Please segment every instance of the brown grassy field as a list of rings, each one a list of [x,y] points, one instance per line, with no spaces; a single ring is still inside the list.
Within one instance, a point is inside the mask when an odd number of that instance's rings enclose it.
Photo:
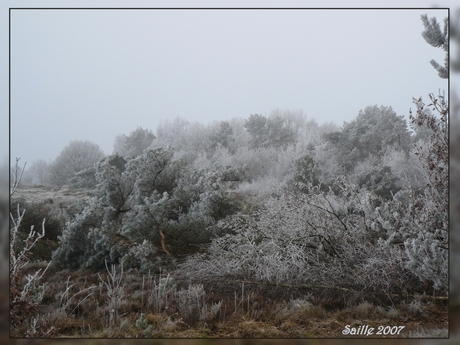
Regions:
[[[447,302],[428,299],[417,299],[410,302],[401,301],[398,305],[380,306],[365,301],[354,305],[332,300],[322,300],[310,295],[292,291],[289,298],[287,292],[268,291],[242,284],[227,285],[225,289],[219,289],[219,285],[206,287],[200,284],[179,283],[172,275],[165,274],[155,277],[142,275],[136,270],[122,272],[120,268],[106,272],[72,271],[46,272],[42,282],[46,285],[41,303],[28,310],[28,315],[11,315],[11,337],[130,338],[328,338],[367,337],[363,335],[342,335],[345,326],[363,329],[366,325],[377,330],[379,326],[405,326],[399,335],[371,335],[377,338],[404,337],[448,337],[448,323]],[[25,268],[24,274],[46,267],[46,263],[34,263]]]

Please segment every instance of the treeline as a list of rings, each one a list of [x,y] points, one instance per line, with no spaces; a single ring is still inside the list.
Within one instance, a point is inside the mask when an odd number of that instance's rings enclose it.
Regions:
[[[179,118],[161,123],[156,130],[156,135],[149,129],[138,128],[128,135],[124,134],[117,136],[114,141],[113,154],[123,157],[135,158],[149,148],[170,147],[174,150],[174,158],[182,158],[197,168],[211,168],[217,164],[244,169],[246,173],[246,180],[252,182],[262,179],[269,179],[273,182],[284,183],[296,173],[306,173],[319,182],[326,184],[336,175],[345,174],[361,184],[370,183],[362,173],[377,169],[382,178],[389,173],[389,167],[400,183],[414,183],[419,176],[412,162],[407,161],[414,158],[410,153],[411,145],[420,140],[426,140],[428,135],[420,129],[414,134],[409,131],[403,116],[397,116],[390,107],[370,106],[361,111],[356,119],[339,127],[330,123],[320,125],[314,120],[308,120],[302,111],[274,111],[267,117],[257,114],[250,115],[248,119],[235,119],[208,124],[192,123]],[[23,183],[58,186],[67,185],[75,187],[94,186],[95,179],[91,177],[94,171],[94,164],[105,156],[96,144],[85,141],[72,141],[53,162],[48,163],[43,160],[34,161],[24,173]]]
[[[319,138],[321,133],[330,131],[334,128],[338,129],[335,125],[327,124],[320,126],[313,120],[308,121],[302,111],[285,111],[275,110],[267,117],[256,114],[251,115],[247,120],[239,119],[234,119],[227,121],[216,121],[207,125],[196,122],[192,123],[179,118],[161,123],[156,130],[156,135],[149,129],[138,128],[129,134],[121,134],[115,138],[112,154],[133,158],[144,152],[147,148],[170,147],[174,149],[175,157],[184,157],[189,163],[193,163],[198,167],[208,167],[217,162],[223,165],[243,165],[248,162],[257,154],[263,155],[261,151],[266,151],[265,156],[276,156],[279,148],[289,149],[292,155],[299,155],[306,146]],[[60,186],[65,185],[80,187],[77,175],[82,176],[87,173],[86,169],[92,169],[95,163],[105,155],[97,144],[86,141],[73,141],[66,146],[55,160],[51,162],[47,162],[41,159],[34,161],[23,174],[22,183],[28,185]],[[248,164],[248,168],[255,178],[265,175],[271,171],[261,172],[262,162]],[[294,147],[297,152],[291,152]]]
[[[411,119],[411,132],[403,116],[399,116],[389,107],[368,106],[352,121],[339,128],[331,124],[319,125],[300,112],[275,111],[267,117],[255,113],[245,120],[234,119],[205,125],[178,119],[161,123],[155,134],[150,130],[141,128],[115,139],[113,155],[104,156],[93,143],[75,141],[69,144],[48,169],[57,186],[65,183],[74,188],[91,188],[92,197],[61,212],[62,230],[57,248],[53,248],[52,261],[56,268],[103,270],[105,261],[156,273],[163,268],[176,269],[179,263],[187,265],[189,273],[196,269],[195,277],[230,276],[282,284],[326,286],[332,282],[359,291],[366,289],[388,293],[402,293],[408,289],[423,289],[422,282],[429,282],[430,288],[445,291],[447,284],[447,161],[439,138],[446,138],[446,109],[432,108],[439,113],[437,117],[419,99],[416,114]],[[432,97],[433,104],[439,107],[445,100]]]

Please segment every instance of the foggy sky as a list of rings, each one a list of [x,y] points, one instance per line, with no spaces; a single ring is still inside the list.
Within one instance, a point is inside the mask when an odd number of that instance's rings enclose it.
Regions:
[[[245,118],[254,113],[268,115],[274,109],[302,109],[308,117],[322,123],[331,121],[341,126],[344,121],[350,121],[367,105],[391,106],[398,115],[408,116],[413,96],[428,99],[429,93],[447,89],[447,81],[440,79],[428,61],[433,59],[443,64],[444,55],[441,49],[429,46],[420,35],[423,29],[420,15],[436,16],[440,23],[447,14],[447,10],[174,10],[12,10],[11,15],[11,158],[18,157],[30,163],[39,158],[51,161],[72,140],[88,140],[97,144],[108,154],[112,153],[115,136],[128,134],[138,126],[155,130],[160,121],[180,117],[192,122],[208,123],[212,121],[228,120],[234,117]],[[143,6],[153,6],[143,1]],[[423,6],[418,0],[415,6]]]

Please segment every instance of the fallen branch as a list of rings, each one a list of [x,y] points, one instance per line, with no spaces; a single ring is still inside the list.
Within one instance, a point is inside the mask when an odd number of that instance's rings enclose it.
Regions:
[[[168,250],[166,249],[165,244],[165,237],[161,229],[158,230],[161,238],[161,243],[162,249],[168,256],[172,257],[172,256]]]

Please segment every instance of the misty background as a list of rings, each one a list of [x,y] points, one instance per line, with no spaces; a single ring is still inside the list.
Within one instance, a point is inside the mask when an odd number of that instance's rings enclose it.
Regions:
[[[419,15],[426,13],[442,22],[447,13],[446,9],[398,10],[347,10],[288,10],[272,9],[202,10],[198,9],[142,10],[27,10],[11,10],[11,156],[29,164],[38,159],[53,160],[71,140],[87,140],[99,145],[106,154],[112,153],[115,136],[128,134],[139,126],[155,131],[159,123],[179,117],[190,122],[207,123],[235,118],[246,118],[255,113],[267,116],[276,109],[302,111],[308,119],[314,119],[320,123],[333,122],[339,126],[354,119],[360,110],[369,105],[391,106],[398,115],[408,116],[413,97],[427,96],[431,92],[447,90],[447,81],[439,78],[429,63],[431,59],[443,62],[443,51],[429,46],[421,36],[423,26]]]

